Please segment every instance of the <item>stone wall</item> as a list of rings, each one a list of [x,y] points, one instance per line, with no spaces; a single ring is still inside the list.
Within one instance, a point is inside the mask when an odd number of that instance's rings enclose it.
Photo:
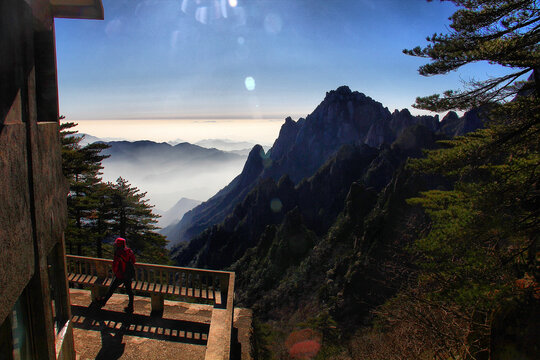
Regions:
[[[61,358],[70,359],[75,357],[72,345],[72,331],[60,322],[70,319],[70,307],[65,268],[65,256],[63,242],[63,233],[67,219],[67,182],[62,173],[61,142],[59,132],[54,17],[103,19],[103,8],[100,0],[83,1],[73,0],[52,1],[48,0],[0,0],[0,278],[0,328],[11,330],[11,326],[1,327],[13,310],[14,305],[19,298],[25,299],[24,309],[17,310],[31,317],[30,323],[32,338],[32,354],[34,358],[47,359],[56,359],[55,341],[61,334],[65,334],[63,348],[67,349]],[[58,327],[65,327],[56,332],[52,309],[52,296],[54,300]],[[9,339],[0,338],[0,345],[6,344],[9,349],[14,344],[8,344],[11,333],[5,335]],[[51,285],[55,286],[51,295]],[[9,325],[13,318],[5,323]]]
[[[0,287],[2,295],[0,299],[0,324],[11,310],[15,302],[29,281],[34,271],[34,247],[30,205],[30,195],[27,158],[26,135],[26,127],[24,123],[4,125],[0,133],[0,197],[1,201],[0,208]]]
[[[34,78],[32,57],[33,51],[33,19],[31,7],[26,2],[15,0],[1,0],[0,5],[0,75],[0,197],[1,201],[0,206],[0,288],[2,292],[0,299],[0,322],[3,322],[32,276],[35,267],[32,192],[29,171],[29,133],[28,122],[30,118],[29,114],[34,106],[30,105],[36,94],[28,88],[33,89]]]
[[[0,301],[0,325],[9,316],[15,303],[25,289],[29,300],[27,311],[32,315],[31,333],[40,335],[33,338],[33,351],[43,358],[55,359],[55,333],[51,304],[50,281],[55,279],[49,279],[47,257],[55,247],[64,250],[62,244],[67,212],[67,183],[62,173],[61,147],[59,134],[57,85],[53,19],[48,0],[23,1],[19,0],[0,0],[0,99]],[[66,287],[61,294],[62,308],[65,314],[69,314],[69,304]],[[63,253],[55,252],[51,256],[57,257],[63,261]]]

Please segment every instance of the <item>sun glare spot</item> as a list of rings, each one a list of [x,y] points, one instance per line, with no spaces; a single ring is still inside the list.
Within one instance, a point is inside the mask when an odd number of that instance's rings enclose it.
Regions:
[[[105,32],[108,36],[112,36],[116,34],[121,30],[122,26],[122,21],[119,19],[114,19],[110,21],[109,21],[106,26],[105,28]]]
[[[244,82],[245,84],[246,89],[249,91],[253,91],[255,88],[256,87],[255,80],[253,77],[249,76],[250,77],[246,77]]]
[[[203,24],[207,24],[208,20],[208,8],[206,7],[199,7],[196,9],[195,16],[196,20],[201,23]]]
[[[276,14],[272,13],[266,16],[264,20],[264,26],[267,33],[272,34],[276,34],[280,32],[282,28],[282,21],[280,16]]]
[[[273,198],[270,203],[270,207],[273,212],[277,213],[281,211],[283,206],[281,200],[278,198]]]
[[[228,0],[230,6],[232,7],[236,7],[238,4],[237,0]]]
[[[186,13],[187,11],[188,4],[188,0],[183,0],[181,6],[181,8],[182,12]]]

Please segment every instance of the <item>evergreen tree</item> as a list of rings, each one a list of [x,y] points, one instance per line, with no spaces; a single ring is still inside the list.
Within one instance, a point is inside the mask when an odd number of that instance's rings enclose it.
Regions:
[[[164,236],[156,232],[157,227],[155,225],[159,216],[152,212],[153,206],[148,204],[148,200],[144,199],[146,195],[146,192],[141,193],[139,189],[129,184],[127,181],[120,176],[114,184],[108,183],[110,202],[110,224],[112,233],[128,239],[130,245],[143,261],[161,263],[167,262],[167,253],[165,249],[166,241]]]
[[[434,344],[423,353],[442,358],[486,359],[499,356],[494,337],[499,332],[505,333],[503,320],[517,302],[519,307],[535,309],[540,298],[540,271],[537,246],[540,230],[540,144],[538,140],[540,131],[540,9],[537,0],[450,0],[461,8],[451,15],[450,34],[436,34],[427,39],[431,44],[426,47],[403,51],[407,54],[429,58],[431,62],[420,67],[419,74],[427,76],[447,73],[469,63],[485,61],[512,69],[510,73],[500,77],[470,82],[465,90],[446,91],[443,96],[438,94],[417,98],[415,107],[435,111],[455,109],[467,110],[481,105],[490,119],[486,129],[442,143],[443,149],[428,151],[426,159],[410,161],[408,167],[413,170],[444,175],[455,183],[451,191],[432,190],[412,199],[409,203],[422,205],[431,219],[430,230],[418,239],[411,248],[419,266],[418,281],[386,307],[387,319],[413,322],[420,330],[422,342]],[[531,334],[524,331],[512,340],[521,346],[519,357],[528,351],[524,346]],[[531,73],[528,81],[521,81],[521,77]],[[521,319],[528,328],[527,319]]]
[[[130,245],[138,255],[139,261],[166,264],[170,263],[168,252],[165,248],[166,242],[165,237],[156,232],[156,224],[158,216],[152,212],[152,207],[144,198],[147,193],[141,193],[139,189],[130,185],[126,180],[120,177],[116,183],[104,183],[99,176],[103,167],[101,161],[109,155],[101,155],[101,151],[110,147],[102,143],[95,143],[80,147],[81,136],[76,135],[77,131],[70,130],[77,125],[73,123],[64,123],[60,125],[62,145],[63,171],[69,183],[70,191],[68,195],[68,224],[65,234],[68,252],[80,255],[94,255],[102,258],[104,247],[103,240],[120,236],[128,239]]]
[[[68,122],[60,125],[62,149],[63,167],[63,172],[68,180],[70,190],[68,196],[68,225],[66,231],[66,242],[70,253],[74,252],[73,246],[75,245],[77,254],[82,256],[83,250],[83,246],[87,246],[96,240],[96,235],[92,228],[92,213],[96,206],[96,199],[94,195],[97,188],[101,181],[100,172],[102,168],[101,161],[109,156],[99,154],[102,151],[110,146],[100,143],[94,143],[82,147],[79,142],[84,138],[76,135],[77,131],[70,130],[78,124]]]
[[[466,110],[490,102],[503,102],[510,99],[520,91],[534,91],[538,94],[540,90],[540,10],[538,0],[440,0],[449,1],[460,7],[450,18],[450,34],[435,34],[426,40],[431,43],[424,48],[418,47],[403,52],[407,54],[431,59],[431,62],[420,67],[418,72],[424,76],[445,74],[467,64],[483,61],[504,66],[512,70],[506,75],[481,81],[471,81],[465,90],[447,90],[442,97],[438,94],[417,98],[415,107],[436,111],[455,109]],[[534,82],[530,82],[525,89],[515,81],[534,70]]]

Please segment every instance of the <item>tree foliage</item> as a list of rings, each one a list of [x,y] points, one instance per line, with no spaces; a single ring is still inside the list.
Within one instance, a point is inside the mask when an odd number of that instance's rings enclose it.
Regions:
[[[101,181],[99,175],[102,168],[101,161],[109,156],[100,155],[100,152],[109,146],[99,143],[92,144],[82,147],[80,143],[83,137],[76,135],[77,131],[72,130],[77,124],[70,122],[60,124],[62,148],[63,172],[69,183],[68,204],[68,225],[66,231],[66,241],[69,251],[81,255],[85,245],[99,241],[104,234],[96,232],[90,225],[90,219],[97,204],[95,194]]]
[[[130,240],[130,246],[134,249],[138,250],[142,258],[151,259],[161,262],[167,259],[164,249],[166,242],[165,237],[156,232],[157,227],[155,225],[157,221],[158,215],[154,214],[152,210],[153,206],[148,204],[148,200],[145,199],[146,192],[141,192],[137,187],[133,187],[129,182],[120,176],[115,183],[107,183],[110,198],[108,199],[111,203],[110,212],[110,231],[113,233]]]
[[[460,7],[451,17],[450,32],[446,34],[437,34],[427,37],[428,46],[403,50],[407,54],[427,58],[432,61],[419,68],[419,73],[424,76],[445,74],[467,64],[483,61],[504,66],[512,70],[508,74],[480,81],[470,81],[464,90],[447,90],[443,95],[437,94],[425,97],[418,97],[414,107],[435,111],[441,111],[453,109],[466,110],[490,102],[506,101],[518,93],[524,84],[518,82],[522,76],[534,70],[536,82],[530,83],[526,86],[535,86],[535,91],[539,93],[540,61],[540,8],[537,0],[440,0],[449,1]]]
[[[450,34],[435,34],[427,39],[431,44],[424,48],[405,50],[407,54],[429,58],[431,62],[420,67],[419,73],[426,76],[444,74],[472,62],[485,61],[511,68],[513,72],[504,76],[469,83],[465,90],[451,91],[417,99],[415,107],[437,111],[455,109],[467,110],[481,105],[490,118],[486,128],[464,136],[441,142],[442,149],[427,151],[427,158],[409,161],[408,168],[413,171],[442,175],[453,182],[453,190],[429,190],[408,201],[410,205],[422,205],[430,219],[430,229],[420,236],[410,248],[419,268],[417,281],[399,295],[398,300],[390,302],[380,311],[387,324],[411,323],[421,329],[417,338],[431,347],[423,349],[423,354],[438,358],[466,358],[475,359],[496,357],[495,326],[507,309],[517,302],[524,307],[537,306],[540,299],[540,266],[538,255],[538,239],[540,232],[540,141],[540,91],[539,67],[540,13],[537,1],[523,0],[452,0],[460,8],[451,17]],[[532,70],[532,74],[527,82],[517,81]],[[520,357],[529,350],[523,348]],[[527,340],[513,338],[518,342]]]
[[[80,142],[84,138],[76,135],[77,131],[71,130],[77,125],[73,123],[63,123],[60,128],[61,132],[63,164],[63,171],[69,182],[70,190],[68,197],[68,224],[65,234],[68,252],[80,255],[94,255],[98,257],[103,257],[104,244],[119,236],[126,238],[130,246],[136,253],[139,261],[157,263],[170,263],[168,253],[165,248],[166,242],[165,237],[155,231],[158,215],[154,214],[151,206],[145,198],[146,193],[141,193],[139,189],[130,185],[128,181],[120,177],[115,183],[105,182],[99,177],[103,168],[101,161],[109,156],[100,153],[109,146],[100,142],[81,146]],[[105,245],[105,250],[110,250],[111,245]]]

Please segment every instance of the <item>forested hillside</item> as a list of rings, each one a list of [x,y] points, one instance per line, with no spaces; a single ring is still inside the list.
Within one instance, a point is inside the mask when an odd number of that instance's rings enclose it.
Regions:
[[[540,94],[539,56],[540,14],[536,1],[454,1],[459,8],[452,17],[449,33],[430,36],[428,46],[405,50],[406,54],[423,57],[430,61],[419,70],[425,76],[445,74],[467,64],[484,60],[507,67],[508,72],[499,77],[470,82],[464,89],[418,98],[414,107],[440,112],[451,111],[440,121],[435,117],[414,117],[406,109],[392,113],[371,98],[343,87],[329,93],[313,113],[297,121],[287,119],[269,154],[254,147],[242,172],[229,186],[195,209],[177,226],[175,234],[182,241],[191,240],[175,249],[174,258],[178,263],[211,268],[230,268],[237,273],[238,302],[256,310],[256,354],[261,358],[288,358],[294,344],[304,344],[306,353],[319,358],[406,359],[533,359],[538,357],[539,261],[538,247]],[[467,111],[460,118],[453,110]]]
[[[68,221],[65,233],[66,250],[68,254],[103,257],[111,257],[113,252],[112,245],[116,237],[123,237],[129,240],[128,246],[134,250],[138,257],[139,261],[154,263],[169,263],[169,252],[165,249],[166,241],[165,237],[159,234],[156,226],[158,215],[153,212],[153,207],[149,204],[145,193],[130,184],[128,180],[120,177],[114,182],[105,182],[101,180],[102,161],[109,156],[101,153],[110,146],[103,143],[92,143],[84,146],[80,145],[82,138],[74,135],[78,132],[73,128],[77,125],[69,122],[61,124],[60,131],[62,146],[63,170],[69,186],[69,191],[67,195],[68,213]]]

